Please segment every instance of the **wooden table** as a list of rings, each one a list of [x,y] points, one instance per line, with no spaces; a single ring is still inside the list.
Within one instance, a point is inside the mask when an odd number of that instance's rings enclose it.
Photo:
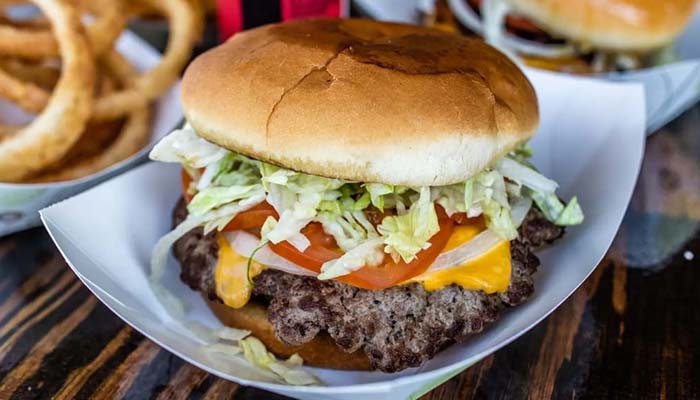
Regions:
[[[694,109],[648,140],[644,166],[627,216],[610,252],[593,275],[556,312],[518,340],[432,391],[425,399],[486,398],[511,399],[572,398],[671,398],[700,398],[700,237],[696,231],[700,220],[700,107]],[[283,397],[216,378],[170,354],[129,327],[102,305],[71,273],[43,229],[39,228],[0,239],[0,399],[61,398],[130,398],[279,399]]]

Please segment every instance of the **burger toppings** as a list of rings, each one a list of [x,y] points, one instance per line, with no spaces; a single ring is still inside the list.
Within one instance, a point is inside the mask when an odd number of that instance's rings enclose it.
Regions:
[[[238,237],[238,249],[224,258],[239,265],[245,256],[245,271],[218,271],[222,288],[230,281],[242,282],[241,277],[249,279],[263,268],[281,269],[299,275],[314,275],[321,280],[334,279],[364,289],[384,289],[407,281],[422,282],[429,291],[451,283],[492,292],[506,290],[510,267],[508,242],[518,237],[517,229],[533,202],[548,221],[561,226],[579,224],[583,215],[575,197],[565,206],[555,194],[557,183],[541,175],[528,161],[532,151],[524,145],[467,181],[445,186],[408,187],[376,183],[353,182],[311,175],[286,169],[233,152],[199,137],[191,127],[187,126],[168,135],[151,152],[152,159],[183,164],[183,192],[188,202],[186,219],[157,244],[153,258],[153,275],[162,274],[168,250],[174,242],[194,227],[202,227],[204,232],[223,232],[219,239],[231,243]],[[247,295],[232,295],[226,303],[232,306],[245,304]],[[257,238],[253,250],[248,239],[243,247],[238,232]],[[484,273],[479,263],[497,266]],[[464,274],[443,273],[461,268]],[[252,288],[237,284],[244,293]],[[271,254],[286,261],[273,260]]]
[[[505,290],[487,293],[479,290],[467,290],[459,284],[445,286],[431,291],[416,283],[401,285],[382,290],[365,290],[333,280],[321,281],[311,276],[302,276],[269,269],[254,277],[253,297],[268,304],[268,317],[278,338],[290,346],[306,343],[322,331],[328,332],[338,345],[346,351],[365,351],[373,367],[388,372],[416,366],[433,356],[444,347],[469,335],[481,331],[487,323],[494,321],[501,309],[519,304],[527,299],[534,290],[531,276],[539,263],[532,250],[558,238],[563,234],[563,229],[546,220],[540,212],[533,208],[521,224],[518,238],[509,245],[509,264],[513,266],[508,275]],[[182,264],[181,279],[193,289],[206,293],[213,299],[219,297],[218,283],[214,272],[221,266],[216,233],[205,235],[199,227],[184,236],[174,245],[175,254]],[[175,210],[175,224],[181,223],[188,213],[182,202]]]

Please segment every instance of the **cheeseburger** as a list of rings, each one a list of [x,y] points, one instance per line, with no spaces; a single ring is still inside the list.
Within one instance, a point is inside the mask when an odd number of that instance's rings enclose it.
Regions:
[[[533,66],[549,69],[584,73],[626,70],[652,66],[674,60],[671,45],[689,21],[697,6],[697,0],[605,0],[449,0],[450,7],[460,20],[472,30],[482,33],[488,42],[498,47],[516,52]]]
[[[525,144],[539,126],[536,94],[526,77],[507,57],[480,41],[419,27],[362,20],[320,19],[265,26],[241,33],[195,59],[184,75],[181,96],[187,124],[160,141],[151,153],[151,159],[182,164],[182,198],[174,209],[174,228],[154,249],[153,270],[162,270],[170,247],[181,264],[181,281],[203,294],[214,313],[228,326],[251,331],[272,352],[283,357],[297,352],[309,365],[342,369],[397,371],[422,364],[450,345],[480,331],[505,309],[523,303],[533,292],[533,275],[539,262],[533,251],[563,235],[565,226],[581,223],[583,216],[575,197],[565,205],[556,194],[557,183],[541,175],[528,160],[532,150]]]

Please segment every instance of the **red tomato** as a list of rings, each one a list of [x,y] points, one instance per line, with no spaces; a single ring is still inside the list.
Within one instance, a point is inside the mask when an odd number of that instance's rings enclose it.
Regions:
[[[323,264],[328,261],[338,258],[344,254],[342,250],[338,248],[333,237],[325,234],[322,229],[321,225],[317,223],[311,223],[301,231],[309,240],[312,243],[302,252],[286,241],[275,244],[269,243],[270,248],[276,253],[282,257],[302,267],[310,270],[319,273]]]
[[[188,203],[192,200],[193,196],[193,194],[189,193],[188,189],[192,181],[192,179],[190,175],[184,170],[186,169],[182,169],[181,172],[181,180],[183,196],[184,200]]]
[[[462,218],[458,213],[450,219],[441,207],[436,207],[440,229],[429,241],[432,245],[427,249],[419,252],[414,260],[408,264],[402,261],[397,263],[387,256],[384,263],[378,266],[368,266],[336,280],[361,288],[374,290],[388,288],[422,273],[430,266],[440,253],[447,243],[453,231],[455,222],[460,223],[467,218],[465,214]],[[303,253],[286,241],[277,244],[269,243],[270,248],[280,256],[306,269],[320,273],[323,263],[341,257],[344,253],[337,245],[334,238],[324,232],[321,224],[313,222],[300,231],[311,241],[310,245]],[[226,231],[259,229],[270,215],[278,219],[278,214],[269,203],[263,202],[248,210],[238,214],[224,229]],[[192,180],[188,173],[183,170],[182,175],[183,198],[189,203],[194,196],[187,191]],[[376,219],[387,214],[377,212]]]
[[[336,278],[339,281],[361,288],[374,290],[388,288],[422,273],[430,266],[440,253],[447,243],[454,229],[454,221],[448,218],[441,207],[437,207],[440,229],[429,241],[432,245],[427,249],[419,252],[414,260],[408,264],[402,261],[396,263],[390,257],[385,257],[385,262],[378,266],[367,266],[348,275]],[[336,246],[329,247],[326,238],[325,243],[321,243],[314,233],[302,231],[312,243],[303,253],[287,242],[275,244],[270,244],[270,248],[277,254],[302,267],[318,273],[324,263],[339,257],[344,253]]]
[[[272,206],[266,202],[262,202],[248,210],[240,213],[228,223],[223,231],[247,230],[261,227],[264,223],[268,216],[272,216],[278,219],[278,215]],[[183,197],[188,204],[191,200],[195,196],[189,192],[188,189],[192,181],[191,177],[183,168],[181,175]]]
[[[239,213],[229,222],[223,230],[226,231],[247,230],[261,227],[270,215],[275,218],[279,218],[277,213],[271,205],[265,201],[247,210]]]

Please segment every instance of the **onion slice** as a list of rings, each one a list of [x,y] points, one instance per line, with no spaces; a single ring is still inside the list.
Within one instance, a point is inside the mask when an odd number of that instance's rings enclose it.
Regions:
[[[289,261],[273,252],[267,244],[256,251],[253,260],[269,268],[296,275],[311,276],[317,276],[314,272],[301,267]],[[255,236],[244,231],[235,231],[231,232],[226,232],[224,235],[235,252],[245,257],[250,257],[260,244],[260,240]]]
[[[488,229],[479,234],[471,240],[463,245],[448,252],[440,254],[429,268],[423,275],[429,274],[462,265],[471,260],[476,258],[485,253],[490,249],[504,241],[492,231]]]
[[[447,252],[441,253],[429,268],[421,276],[440,271],[460,266],[472,260],[477,258],[502,242],[503,240],[492,231],[488,229],[479,234],[471,240],[463,245]],[[513,221],[516,227],[520,226],[524,220],[532,205],[532,201],[527,198],[519,198],[511,207],[511,213]]]
[[[440,254],[426,272],[422,274],[424,276],[431,273],[460,266],[484,254],[504,240],[491,231],[487,229],[462,246]],[[273,252],[266,244],[256,252],[253,259],[257,262],[269,268],[292,274],[306,276],[316,276],[316,274],[289,261]],[[260,244],[257,237],[244,231],[225,232],[226,238],[235,252],[248,258]],[[511,207],[511,213],[514,224],[517,228],[522,224],[532,205],[532,201],[527,198],[519,198]]]

